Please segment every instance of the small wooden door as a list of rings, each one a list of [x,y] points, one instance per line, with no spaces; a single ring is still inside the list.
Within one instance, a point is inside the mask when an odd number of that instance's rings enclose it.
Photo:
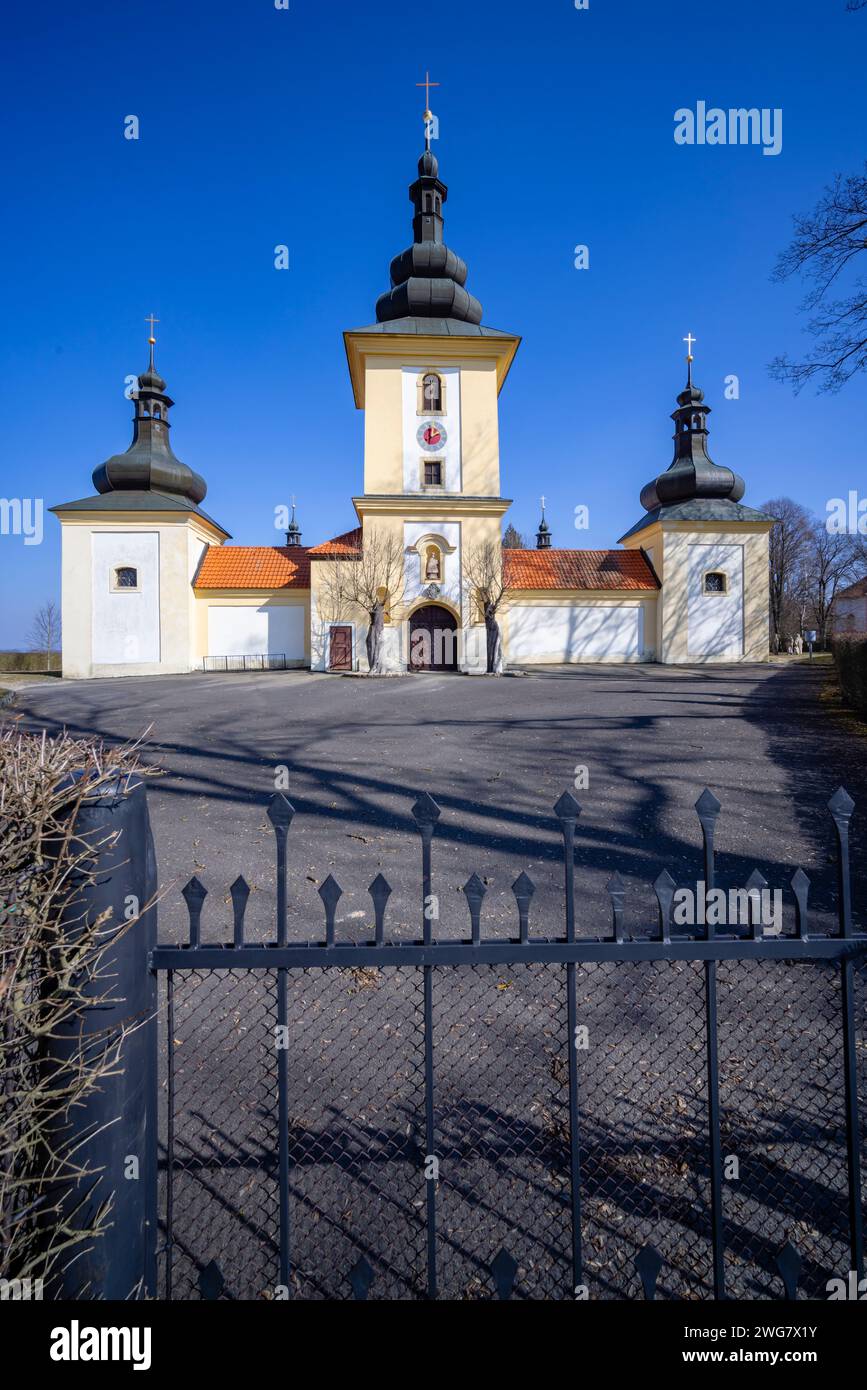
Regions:
[[[335,625],[330,627],[329,669],[336,670],[352,670],[352,628],[347,625]]]

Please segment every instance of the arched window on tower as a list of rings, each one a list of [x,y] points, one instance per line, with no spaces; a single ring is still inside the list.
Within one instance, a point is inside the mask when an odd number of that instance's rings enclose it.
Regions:
[[[442,384],[440,378],[434,373],[427,373],[423,380],[423,397],[426,411],[438,411],[442,410]]]
[[[118,566],[113,571],[111,587],[113,592],[128,591],[137,591],[139,587],[139,578],[137,568],[132,566]]]

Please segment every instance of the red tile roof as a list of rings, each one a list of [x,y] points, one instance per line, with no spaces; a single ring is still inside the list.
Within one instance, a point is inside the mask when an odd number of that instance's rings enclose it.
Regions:
[[[346,556],[358,554],[361,548],[362,528],[358,527],[311,548],[308,553],[313,557],[325,557]]]
[[[640,550],[582,550],[550,549],[544,550],[503,548],[504,577],[507,588],[515,590],[655,590],[660,586],[648,560]]]
[[[658,582],[646,557],[639,550],[542,550],[505,548],[503,552],[506,588],[527,590],[656,590]],[[195,580],[195,589],[306,589],[310,587],[310,556],[323,558],[356,555],[360,552],[361,527],[313,547],[240,546],[214,545],[207,549]]]
[[[310,585],[310,574],[307,548],[298,546],[244,546],[212,545],[206,551],[194,583],[195,589],[308,589]]]
[[[838,592],[837,599],[850,599],[859,598],[867,596],[867,576],[865,576],[843,590]]]

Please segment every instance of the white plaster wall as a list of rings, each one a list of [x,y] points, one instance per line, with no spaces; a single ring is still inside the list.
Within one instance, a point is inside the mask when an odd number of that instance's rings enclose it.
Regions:
[[[383,627],[381,652],[383,671],[389,674],[401,674],[405,669],[405,660],[402,648],[402,627],[398,624],[390,624]]]
[[[270,604],[266,602],[258,606],[210,605],[208,611],[208,656],[283,654],[290,660],[303,660],[305,656],[305,610],[303,605]]]
[[[208,545],[200,536],[199,538],[191,530],[188,534],[188,577],[191,585],[194,580],[204,553],[208,549]]]
[[[441,546],[443,562],[443,579],[439,583],[440,597],[451,602],[461,611],[461,527],[459,522],[427,520],[423,522],[404,523],[405,581],[404,605],[408,607],[414,604],[423,594],[430,582],[423,578],[424,546],[420,555],[413,549],[421,538],[429,535],[435,539],[439,537],[453,549],[450,554]]]
[[[404,492],[417,492],[421,491],[421,460],[425,457],[442,459],[443,465],[444,491],[449,492],[461,492],[461,423],[460,370],[456,368],[441,368],[431,364],[426,370],[435,371],[444,380],[447,410],[445,414],[428,417],[417,413],[419,367],[402,367],[403,479]],[[417,433],[420,425],[428,418],[434,419],[438,425],[444,427],[447,437],[446,443],[440,450],[427,450],[418,442]]]
[[[311,564],[312,577],[311,582],[310,627],[310,664],[312,670],[327,670],[329,642],[329,622],[321,616],[317,600],[317,592],[315,586],[316,566]]]
[[[507,661],[567,662],[641,659],[643,652],[643,609],[641,604],[597,606],[576,604],[562,606],[514,603],[509,610]]]
[[[711,658],[719,660],[738,660],[744,656],[744,547],[739,544],[690,544],[688,548],[688,575],[687,650],[689,658]],[[728,593],[704,595],[702,591],[702,576],[709,570],[723,571],[728,577]]]
[[[461,644],[459,651],[459,664],[462,671],[468,674],[481,675],[487,673],[487,633],[484,624],[462,628],[458,633]],[[507,645],[501,622],[501,648]],[[504,651],[501,655],[506,656]]]
[[[150,664],[160,662],[160,546],[158,532],[102,532],[92,532],[92,598],[91,621],[92,661],[94,665]],[[139,590],[113,592],[111,586],[113,569],[124,565],[134,566],[138,570]]]

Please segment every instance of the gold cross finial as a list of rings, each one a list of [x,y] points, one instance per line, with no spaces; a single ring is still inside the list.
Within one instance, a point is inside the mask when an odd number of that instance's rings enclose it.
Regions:
[[[154,325],[160,321],[152,313],[144,320],[150,324],[150,336],[148,340],[152,345],[156,340],[154,334]]]
[[[431,82],[429,75],[429,71],[426,71],[426,77],[424,82],[418,82],[414,85],[418,87],[425,87],[426,91],[426,107],[423,118],[426,121],[430,120],[432,114],[430,110],[430,88],[442,85],[438,82]]]
[[[688,370],[687,386],[692,387],[692,365],[694,358],[692,352],[692,348],[697,339],[690,333],[682,340],[687,344],[688,350],[687,358]]]

